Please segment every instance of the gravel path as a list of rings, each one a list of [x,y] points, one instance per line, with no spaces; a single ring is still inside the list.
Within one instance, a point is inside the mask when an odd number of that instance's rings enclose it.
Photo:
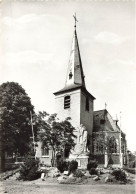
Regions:
[[[40,179],[35,181],[18,181],[9,179],[2,182],[0,182],[0,194],[8,193],[11,194],[81,194],[79,193],[84,194],[135,194],[135,184],[120,185],[98,184],[94,184],[74,185],[58,184],[55,180],[55,183],[54,183],[50,181],[41,181]]]

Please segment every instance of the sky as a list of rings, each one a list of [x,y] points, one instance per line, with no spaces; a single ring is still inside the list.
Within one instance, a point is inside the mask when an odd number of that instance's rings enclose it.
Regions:
[[[63,88],[65,83],[67,70],[71,47],[74,28],[74,21],[73,16],[76,11],[77,18],[77,32],[82,62],[87,90],[97,99],[94,102],[94,110],[100,110],[105,108],[105,102],[107,105],[107,109],[113,118],[118,117],[121,128],[126,134],[128,144],[128,148],[132,151],[136,151],[136,129],[135,125],[136,105],[136,67],[134,59],[135,34],[134,23],[134,0],[126,1],[85,1],[81,0],[77,1],[68,0],[63,1],[57,0],[42,1],[23,0],[4,0],[1,4],[1,18],[0,22],[1,26],[0,47],[0,84],[9,81],[18,82],[26,91],[31,100],[36,112],[44,110],[49,113],[55,113],[55,101],[53,93]]]

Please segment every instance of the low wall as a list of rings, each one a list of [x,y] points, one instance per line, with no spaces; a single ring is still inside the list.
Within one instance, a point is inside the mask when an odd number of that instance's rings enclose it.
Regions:
[[[118,154],[112,154],[109,160],[109,164],[113,165],[118,164],[120,164],[120,155]]]
[[[109,161],[109,165],[113,167],[120,167],[120,154],[112,154],[110,157]],[[93,155],[91,158],[91,160],[95,160],[98,161],[98,166],[102,166],[100,167],[104,166],[105,162],[105,155],[103,154],[96,154],[98,155]]]

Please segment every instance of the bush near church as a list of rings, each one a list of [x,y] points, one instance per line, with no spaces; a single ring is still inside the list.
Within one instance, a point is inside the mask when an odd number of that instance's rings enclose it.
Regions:
[[[78,162],[76,160],[72,160],[69,164],[69,167],[68,168],[69,174],[73,173],[77,170],[78,166]]]
[[[59,160],[57,164],[57,168],[60,172],[61,173],[65,172],[63,171],[68,171],[69,169],[69,173],[67,174],[69,174],[73,173],[73,177],[75,177],[79,178],[84,176],[84,175],[81,170],[77,169],[78,165],[77,161],[74,161],[74,160],[70,162],[65,161],[61,160]]]
[[[69,162],[63,161],[64,160],[59,160],[57,163],[57,169],[61,172],[59,173],[63,173],[63,172],[68,170]]]
[[[88,164],[87,165],[87,170],[89,170],[93,168],[97,168],[98,164],[99,163],[95,160],[90,160]]]
[[[77,170],[78,166],[78,162],[74,160],[73,160],[69,162],[61,160],[59,160],[57,164],[57,169],[61,172],[59,173],[63,173],[65,171],[69,171],[68,175],[69,174],[73,173]]]
[[[119,169],[115,170],[117,169],[113,170],[113,172],[111,173],[115,178],[118,182],[119,181],[126,183],[127,181],[126,173],[121,169]]]
[[[97,172],[96,168],[91,168],[89,171],[90,175],[98,175],[98,170]]]
[[[32,158],[26,158],[26,161],[25,159],[24,164],[22,164],[20,172],[19,180],[23,180],[25,181],[29,180],[30,181],[35,180],[39,178],[40,178],[41,174],[41,172],[39,170],[39,161]]]
[[[91,175],[94,174],[98,174],[97,170],[96,169],[98,165],[98,162],[95,160],[90,160],[88,164],[87,165],[87,169]]]
[[[81,170],[77,169],[76,169],[73,174],[73,177],[82,178],[84,175]]]

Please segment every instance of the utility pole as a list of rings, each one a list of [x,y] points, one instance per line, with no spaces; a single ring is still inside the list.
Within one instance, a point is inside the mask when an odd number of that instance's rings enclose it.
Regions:
[[[36,150],[35,148],[35,144],[34,135],[33,125],[32,112],[30,111],[31,124],[32,130],[32,136],[34,148],[34,154]]]
[[[123,165],[122,160],[122,145],[121,138],[122,140],[121,133],[121,113],[123,112],[120,112],[120,161],[121,169]]]

